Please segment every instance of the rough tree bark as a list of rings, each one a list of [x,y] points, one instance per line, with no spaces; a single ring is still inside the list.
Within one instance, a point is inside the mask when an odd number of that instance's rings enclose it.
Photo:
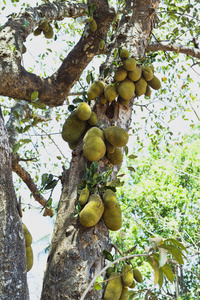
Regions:
[[[70,169],[64,172],[63,177],[63,190],[58,209],[56,222],[47,263],[47,267],[45,275],[42,295],[41,299],[67,299],[71,300],[79,299],[91,280],[104,266],[104,260],[101,251],[109,249],[109,239],[108,231],[102,221],[92,228],[84,228],[73,215],[77,201],[77,187],[79,182],[83,176],[84,164],[86,162],[83,157],[81,143],[79,147],[74,151]],[[154,24],[155,13],[158,6],[158,1],[136,1],[127,1],[125,12],[121,20],[117,31],[107,56],[107,60],[101,68],[101,76],[106,67],[112,67],[113,55],[114,49],[120,46],[128,48],[138,59],[145,51],[149,37]],[[128,131],[131,120],[131,114],[132,110],[131,105],[126,108],[114,101],[110,106],[103,106],[97,103],[94,109],[97,113],[99,122],[103,123],[105,127],[113,125],[118,125]],[[86,297],[87,300],[94,300],[101,299],[102,295],[102,291],[91,290]],[[107,166],[108,161],[104,159],[99,162],[99,170],[105,170]],[[114,179],[120,167],[114,167]],[[112,71],[109,77],[109,81],[112,76]]]

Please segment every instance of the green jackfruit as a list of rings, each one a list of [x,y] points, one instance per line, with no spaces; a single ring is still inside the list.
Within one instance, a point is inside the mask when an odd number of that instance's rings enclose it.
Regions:
[[[129,137],[128,132],[122,128],[117,126],[111,126],[104,129],[104,133],[106,140],[112,144],[113,145],[117,147],[123,147],[128,143]]]
[[[78,200],[80,205],[82,206],[86,204],[88,200],[89,196],[89,190],[87,188],[83,188],[85,189],[82,189]]]
[[[123,287],[121,295],[119,300],[128,300],[128,296],[127,291],[128,293],[128,288],[127,287]]]
[[[106,104],[107,103],[107,99],[106,99],[104,94],[102,94],[99,98],[100,103],[102,104]]]
[[[105,141],[106,147],[106,151],[109,153],[114,153],[116,147],[114,146],[106,140]]]
[[[54,32],[53,33],[53,28],[49,23],[49,27],[48,31],[43,31],[45,38],[49,39],[53,38]]]
[[[89,89],[88,88],[87,95],[89,100],[92,100],[98,97],[103,93],[105,85],[103,81],[98,80],[98,81],[93,82]]]
[[[122,225],[122,214],[120,206],[117,202],[116,205],[114,207],[110,207],[106,206],[105,207],[103,215],[103,218],[104,222],[108,229],[113,230],[111,231],[116,231],[120,229]]]
[[[22,54],[26,53],[27,49],[25,45],[23,44],[22,50]]]
[[[117,92],[122,98],[126,100],[130,100],[133,96],[134,95],[135,87],[134,83],[130,80],[126,78],[125,80],[120,82],[117,86]]]
[[[141,95],[145,94],[147,86],[147,82],[142,76],[135,84],[135,92],[137,96],[141,96]]]
[[[154,75],[152,79],[153,80],[148,81],[149,86],[153,88],[155,90],[157,90],[161,88],[161,83],[159,79]]]
[[[112,273],[113,273],[115,268],[113,267],[109,267],[106,271],[106,277],[109,278],[111,274]]]
[[[88,138],[86,142],[83,145],[83,154],[87,160],[91,161],[91,162],[95,161],[99,161],[105,155],[106,151],[106,146],[104,142],[100,137],[96,136],[95,138],[95,136],[92,138]]]
[[[136,67],[136,60],[133,58],[126,58],[128,59],[124,59],[123,62],[123,66],[127,71],[131,71],[135,69]]]
[[[35,35],[33,36],[37,36],[41,35],[42,30],[38,28],[36,28],[33,33]]]
[[[130,100],[126,100],[124,99],[120,96],[118,96],[117,101],[117,103],[118,101],[121,105],[126,106],[129,104]]]
[[[86,129],[87,125],[87,122],[81,120],[77,117],[75,112],[72,112],[65,122],[62,129],[62,139],[69,143],[73,142],[78,141]]]
[[[43,31],[48,31],[49,29],[49,24],[47,20],[42,20],[44,21],[41,21],[38,27],[40,29]]]
[[[151,89],[149,85],[147,83],[147,86],[145,94],[146,97],[150,97],[151,95]]]
[[[103,195],[103,201],[105,205],[109,207],[113,207],[115,206],[117,202],[117,198],[115,192],[110,189],[107,189]]]
[[[121,66],[119,67],[118,67],[115,73],[114,78],[115,81],[123,81],[127,76],[127,70],[125,69]]]
[[[134,276],[134,278],[137,282],[141,283],[143,281],[143,277],[141,273],[138,269],[135,268],[133,272]]]
[[[73,141],[75,142],[68,142],[68,145],[71,150],[73,150],[77,147],[78,143],[78,141]]]
[[[33,251],[31,246],[27,247],[26,248],[26,260],[27,268],[27,272],[30,271],[33,265]]]
[[[122,273],[125,273],[122,276],[122,282],[125,287],[130,287],[132,284],[134,279],[133,275],[133,271],[130,265],[126,264],[124,265],[123,265],[122,269]]]
[[[120,57],[123,58],[128,58],[129,56],[129,51],[126,49],[121,49],[120,52]]]
[[[92,194],[89,198],[88,202],[81,211],[79,215],[79,220],[82,225],[86,227],[91,227],[97,224],[101,218],[104,211],[104,205],[99,195],[95,194]]]
[[[99,44],[99,49],[103,49],[105,46],[105,41],[102,39]]]
[[[32,244],[32,236],[27,228],[25,224],[23,224],[23,227],[25,239],[25,246],[28,247]]]
[[[86,143],[86,141],[90,138],[94,138],[98,137],[102,139],[104,141],[105,139],[103,131],[99,128],[97,127],[93,127],[89,129],[86,133],[83,139],[83,142]]]
[[[76,110],[76,114],[79,119],[85,121],[89,119],[91,115],[91,109],[89,105],[85,102],[81,102],[77,108]]]
[[[136,285],[136,283],[134,279],[133,282],[131,286],[129,287],[132,289],[134,289]]]
[[[122,284],[121,277],[117,277],[119,274],[114,272],[110,275],[109,279],[112,278],[116,277],[118,278],[116,278],[112,280],[108,281],[107,285],[106,285],[103,297],[103,300],[119,300],[122,292]]]
[[[153,72],[150,66],[143,66],[142,69],[142,74],[145,80],[148,81],[152,80],[153,76]]]
[[[142,70],[141,67],[137,66],[136,67],[134,70],[128,72],[128,78],[134,82],[138,81],[140,78],[142,74]]]
[[[112,153],[108,153],[106,154],[110,161],[113,165],[120,165],[122,163],[123,159],[123,155],[121,151],[118,147],[116,147],[114,152]]]
[[[95,112],[92,111],[91,114],[90,118],[87,120],[88,124],[91,126],[96,126],[98,122],[97,116]]]
[[[97,24],[95,20],[93,18],[92,21],[90,23],[90,28],[94,33],[97,29]]]
[[[110,102],[114,101],[117,96],[117,93],[115,85],[107,85],[104,90],[104,95],[106,99]]]

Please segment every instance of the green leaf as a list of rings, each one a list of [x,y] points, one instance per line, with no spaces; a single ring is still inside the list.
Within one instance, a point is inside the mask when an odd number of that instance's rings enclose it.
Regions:
[[[99,290],[101,289],[101,285],[99,284],[100,285],[95,285],[102,282],[103,280],[102,276],[98,276],[96,279],[94,289]]]
[[[34,102],[30,103],[33,107],[41,109],[46,109],[46,105],[44,103],[38,102]]]
[[[74,99],[73,99],[72,103],[76,104],[79,103],[83,102],[84,101],[80,98],[78,97]]]
[[[159,265],[160,267],[164,266],[167,261],[167,253],[166,249],[158,249],[160,250],[159,253]]]
[[[115,59],[118,53],[118,49],[115,49],[114,52],[113,56],[114,58]]]
[[[55,157],[59,160],[62,160],[61,156],[57,156]]]
[[[91,73],[87,74],[86,79],[87,83],[90,84],[91,80],[91,78],[90,74]]]
[[[36,101],[34,100],[38,99],[39,93],[38,91],[34,91],[31,95],[31,101]]]
[[[159,268],[159,281],[158,282],[160,290],[161,289],[163,284],[163,278],[164,280],[163,276],[164,278],[163,273],[163,272],[161,268]]]
[[[76,109],[76,106],[72,105],[69,105],[68,107],[68,111],[71,112],[75,109]]]
[[[123,183],[118,177],[117,179],[112,181],[108,183],[107,182],[107,186],[112,187],[120,187],[124,185],[124,181]]]
[[[18,151],[20,147],[20,143],[16,143],[13,147],[13,152],[14,154],[18,152],[16,151]]]
[[[91,3],[90,10],[90,11],[92,15],[95,10],[96,10],[95,3]]]
[[[130,159],[134,159],[138,157],[139,156],[135,155],[132,154],[127,157]]]
[[[128,155],[128,146],[125,146],[124,149],[125,155]]]
[[[178,246],[186,252],[187,252],[187,250],[185,246],[180,242],[173,238],[167,238],[169,239],[165,239],[165,241],[169,242]]]
[[[104,258],[112,262],[114,261],[112,254],[106,250],[103,250],[103,254]]]
[[[172,254],[173,257],[178,263],[183,264],[184,264],[183,257],[182,258],[183,254],[180,249],[179,249],[176,247],[172,245],[169,245],[163,244],[158,247],[165,249],[171,254]]]
[[[174,275],[172,270],[169,264],[167,263],[162,267],[161,268],[162,270],[165,275],[170,282],[173,283],[174,279]]]
[[[106,78],[110,70],[109,66],[108,69],[107,67],[104,71],[104,78]]]
[[[49,183],[46,185],[44,189],[47,190],[54,188],[57,184],[58,182],[58,180],[54,180],[56,179],[53,180]]]
[[[135,168],[130,166],[127,167],[129,171],[134,172],[135,172]]]
[[[46,206],[49,208],[51,207],[53,199],[51,197],[48,201]]]

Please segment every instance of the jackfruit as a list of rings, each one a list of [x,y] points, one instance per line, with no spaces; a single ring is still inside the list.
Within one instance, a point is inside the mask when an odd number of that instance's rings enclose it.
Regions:
[[[147,83],[147,86],[145,94],[146,97],[150,97],[151,95],[151,89],[149,85]]]
[[[116,277],[116,278],[112,280],[108,281],[107,285],[106,285],[103,297],[103,300],[119,300],[122,292],[122,284],[121,277],[117,277],[119,274],[114,272],[110,275],[109,279],[112,278]]]
[[[79,140],[82,135],[86,129],[87,125],[87,122],[81,120],[77,117],[75,112],[72,112],[65,122],[62,129],[62,137],[66,142],[71,143]]]
[[[153,73],[154,73],[154,67],[151,63],[150,67]]]
[[[43,31],[45,38],[49,39],[53,38],[54,32],[53,33],[53,28],[49,23],[49,27],[48,31]]]
[[[47,20],[42,20],[44,21],[41,21],[38,27],[40,29],[43,31],[48,31],[49,29],[49,22],[48,24]]]
[[[22,50],[22,54],[26,53],[27,49],[25,45],[23,44]]]
[[[104,134],[102,130],[100,128],[96,127],[93,127],[89,129],[86,133],[83,139],[83,142],[86,143],[86,141],[90,138],[100,137],[104,142],[105,139]]]
[[[119,67],[118,67],[115,73],[114,78],[115,81],[123,81],[127,76],[127,70],[125,69],[121,66]]]
[[[96,136],[92,137],[94,138],[88,138],[86,142],[83,145],[83,154],[87,160],[91,161],[91,162],[95,161],[99,161],[105,155],[106,151],[106,147],[104,142],[100,137]]]
[[[104,129],[104,133],[106,140],[112,144],[113,145],[117,147],[123,147],[128,143],[129,137],[128,132],[122,128],[117,126],[111,126]]]
[[[137,66],[136,67],[134,70],[128,72],[128,78],[134,82],[138,81],[140,78],[142,74],[142,70],[141,67]]]
[[[102,39],[99,44],[99,49],[102,50],[105,46],[105,41]]]
[[[106,277],[109,278],[112,272],[113,273],[115,269],[114,267],[113,267],[109,267],[106,271]]]
[[[115,206],[117,202],[117,198],[115,194],[115,192],[110,189],[107,189],[103,195],[103,201],[105,205],[109,207],[113,207]]]
[[[113,207],[111,207],[105,206],[104,210],[103,217],[104,222],[108,229],[113,230],[111,231],[116,231],[120,229],[122,225],[122,214],[120,206],[117,202],[116,205]]]
[[[112,153],[107,153],[107,156],[112,164],[115,165],[120,165],[122,163],[123,159],[123,155],[120,149],[116,147],[114,152]]]
[[[33,265],[33,251],[31,246],[27,247],[26,248],[26,260],[27,268],[27,272],[30,271]]]
[[[25,246],[28,247],[32,244],[32,236],[27,228],[25,224],[23,224],[23,227],[25,239]]]
[[[99,98],[100,103],[102,104],[106,104],[107,100],[108,99],[106,99],[104,94],[102,94]]]
[[[142,76],[135,84],[135,92],[137,96],[141,96],[141,95],[145,94],[147,86],[147,82]]]
[[[68,142],[68,145],[71,150],[73,150],[77,147],[78,143],[78,141],[73,141],[75,142]]]
[[[91,22],[89,22],[90,26],[90,28],[94,33],[97,29],[97,24],[95,20],[93,18]]]
[[[150,66],[143,66],[142,69],[142,74],[145,80],[148,81],[152,80],[153,76],[153,72]]]
[[[87,92],[88,100],[92,100],[96,98],[97,97],[98,97],[103,93],[105,85],[103,81],[98,80],[98,81],[93,82],[91,86],[90,87]]]
[[[88,202],[81,211],[79,215],[79,220],[82,225],[86,227],[91,227],[97,224],[101,218],[104,211],[104,205],[99,195],[95,194],[92,194],[89,198]]]
[[[128,288],[127,287],[123,287],[121,295],[119,300],[128,300],[128,296],[127,291],[128,293]]]
[[[129,56],[129,51],[126,49],[121,49],[120,52],[120,57],[123,58],[128,58]]]
[[[154,75],[152,79],[153,80],[148,81],[149,86],[153,88],[155,90],[157,90],[161,88],[161,83],[159,79]]]
[[[115,146],[114,146],[106,140],[105,141],[106,147],[106,151],[109,153],[114,153],[115,149]]]
[[[127,78],[125,80],[120,82],[118,86],[117,84],[117,92],[122,98],[126,100],[130,100],[133,97],[135,89],[135,86],[133,82]]]
[[[104,90],[104,95],[106,99],[110,102],[114,101],[117,96],[116,86],[114,85],[107,85]]]
[[[143,281],[143,277],[140,271],[136,268],[133,270],[134,278],[135,280],[140,283]]]
[[[87,120],[88,124],[91,126],[96,126],[98,122],[97,116],[95,112],[92,111],[91,114],[90,118]]]
[[[122,273],[125,273],[122,276],[122,282],[125,287],[130,287],[132,284],[134,279],[133,276],[133,271],[130,265],[126,264],[122,266]]]
[[[121,105],[126,106],[129,104],[130,100],[126,100],[124,99],[120,96],[118,96],[117,100]]]
[[[41,34],[42,30],[38,28],[36,28],[33,33],[35,37],[36,36],[37,36]]]
[[[76,111],[76,116],[81,120],[85,121],[89,119],[91,115],[91,109],[89,105],[85,102],[81,102],[77,108]]]
[[[132,289],[134,289],[136,285],[136,283],[134,279],[133,282],[131,286],[129,287]]]
[[[133,58],[126,58],[128,59],[124,59],[123,62],[123,66],[127,71],[131,71],[135,69],[136,67],[136,60]]]
[[[83,188],[85,189],[82,189],[78,200],[79,204],[82,206],[86,204],[88,200],[89,196],[89,190],[87,188]]]

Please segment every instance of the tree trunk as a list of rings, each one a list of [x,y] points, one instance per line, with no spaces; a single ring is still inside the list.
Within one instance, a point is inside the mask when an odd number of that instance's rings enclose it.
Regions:
[[[17,207],[17,200],[16,198],[12,180],[11,155],[9,147],[8,136],[5,128],[2,114],[0,109],[0,299],[14,299],[25,300],[29,299],[26,274],[26,262],[25,245],[22,224]]]
[[[84,228],[74,216],[77,199],[77,187],[84,174],[84,165],[86,161],[82,154],[82,147],[81,142],[77,148],[73,153],[70,169],[64,172],[63,177],[63,190],[58,209],[56,222],[47,263],[47,267],[45,275],[42,295],[41,299],[64,299],[75,300],[79,299],[91,280],[104,266],[104,261],[102,253],[104,249],[109,250],[109,239],[108,230],[102,221],[92,228]],[[110,75],[106,78],[109,82],[113,76],[113,56],[114,50],[120,46],[128,48],[138,59],[144,53],[151,31],[154,25],[154,18],[156,10],[158,6],[158,1],[136,1],[127,1],[125,12],[121,20],[116,34],[113,38],[111,46],[108,53],[106,62],[101,67],[101,77],[106,66],[111,68]],[[125,107],[115,102],[110,105],[103,106],[97,103],[95,107],[98,117],[98,121],[103,124],[105,128],[112,125],[116,125],[128,130],[130,125],[132,109],[133,98],[129,106]],[[96,300],[102,298],[102,291],[91,290],[86,297],[87,300]],[[105,158],[99,162],[99,171],[107,169],[108,160]],[[120,167],[114,166],[113,179],[114,179]]]

